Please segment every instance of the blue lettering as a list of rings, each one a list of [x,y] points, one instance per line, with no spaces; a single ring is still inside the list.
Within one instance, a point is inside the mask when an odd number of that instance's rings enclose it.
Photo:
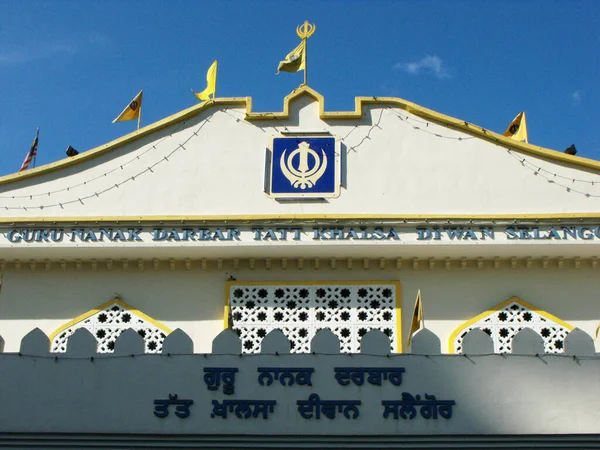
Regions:
[[[167,236],[167,234],[165,230],[159,228],[155,228],[154,231],[153,237],[153,241],[162,241],[166,240]]]
[[[326,232],[325,230],[321,230],[318,228],[313,228],[314,233],[313,240],[329,240],[330,238],[325,234]]]
[[[114,233],[113,238],[114,241],[125,241],[127,240],[122,230],[121,229],[117,229]]]
[[[507,227],[505,231],[508,240],[513,240],[518,239],[518,236],[516,232],[515,228],[511,227]]]
[[[390,239],[399,240],[400,238],[396,231],[392,228],[390,228],[390,230],[388,234],[387,239]]]
[[[278,240],[276,235],[273,229],[269,228],[264,234],[263,240]]]
[[[553,226],[548,232],[548,236],[547,239],[557,239],[561,240],[562,238],[558,232]]]
[[[278,230],[280,233],[280,240],[287,240],[287,230],[283,228],[278,229]]]
[[[578,228],[577,233],[579,237],[580,238],[584,240],[590,240],[594,238],[594,236],[590,229],[587,227],[582,227]]]
[[[430,229],[428,228],[417,228],[417,240],[431,240],[432,238],[432,233]]]
[[[108,241],[113,241],[113,230],[111,229],[100,229],[100,236],[99,240],[103,242],[105,237]]]
[[[228,235],[227,239],[230,240],[235,240],[239,241],[241,240],[239,234],[239,229],[235,228],[228,228],[227,231]]]
[[[386,239],[386,236],[382,228],[375,228],[373,232],[373,236],[372,238],[376,240],[382,240]]]
[[[10,243],[16,243],[21,242],[22,238],[21,234],[20,234],[19,230],[12,230],[8,233],[7,237]]]
[[[173,229],[167,232],[167,240],[170,241],[180,241],[181,239],[178,233],[175,229]]]
[[[61,230],[52,230],[51,233],[50,237],[53,242],[61,242],[64,236],[64,230],[60,229]]]
[[[82,229],[72,229],[71,232],[72,233],[71,238],[71,242],[74,242],[76,239],[77,238],[82,241],[84,240],[84,230]]]
[[[213,240],[218,240],[222,241],[225,240],[225,237],[222,232],[219,228],[217,228],[213,236]]]
[[[129,236],[128,237],[128,241],[142,241],[141,236],[140,238],[139,233],[143,232],[141,228],[135,229],[132,228],[128,229]]]
[[[477,236],[476,235],[473,230],[469,227],[465,232],[464,240],[465,239],[478,240]]]
[[[524,240],[528,240],[532,239],[532,237],[529,233],[529,229],[527,228],[519,228],[519,239]]]
[[[563,233],[563,239],[567,240],[569,235],[571,237],[574,239],[577,239],[577,231],[575,227],[562,227]]]
[[[445,231],[452,241],[456,238],[458,240],[462,240],[464,231],[463,228],[445,228]]]
[[[196,232],[192,229],[187,229],[187,228],[182,230],[182,240],[185,241],[195,241],[196,239]]]
[[[350,228],[350,229],[347,234],[346,233],[345,239],[351,239],[355,240],[360,239],[365,239],[364,234],[364,229],[363,232],[362,237],[352,228]],[[343,229],[341,231],[343,234]]]
[[[88,242],[88,241],[97,242],[98,240],[93,230],[88,229],[87,231],[86,229],[84,236],[83,241]]]
[[[198,230],[198,240],[204,241],[209,240],[211,240],[211,237],[210,230],[205,228],[201,228],[199,229]]]
[[[495,232],[493,228],[481,227],[480,228],[481,234],[481,238],[482,240],[486,240],[486,238],[490,238],[491,240],[495,240]]]
[[[35,237],[36,242],[43,242],[41,241],[47,242],[49,241],[48,237],[49,231],[47,230],[37,230],[36,233],[36,239]]]

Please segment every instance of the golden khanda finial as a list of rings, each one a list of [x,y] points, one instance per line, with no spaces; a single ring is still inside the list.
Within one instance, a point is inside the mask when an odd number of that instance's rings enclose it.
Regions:
[[[311,24],[307,21],[305,21],[302,25],[298,26],[296,30],[298,36],[302,39],[306,39],[310,37],[314,33],[316,29],[316,25],[315,24]]]

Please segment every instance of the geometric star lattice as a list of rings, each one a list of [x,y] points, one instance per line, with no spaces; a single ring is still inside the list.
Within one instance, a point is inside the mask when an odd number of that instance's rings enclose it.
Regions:
[[[77,330],[81,328],[87,329],[98,340],[97,353],[110,353],[114,352],[115,341],[121,333],[127,329],[132,328],[143,337],[145,345],[145,353],[157,353],[161,352],[164,339],[171,331],[166,327],[148,316],[133,308],[118,298],[116,298],[80,316],[59,328],[51,336],[51,351],[59,353],[66,352],[68,338]]]
[[[488,311],[467,322],[456,330],[451,337],[451,352],[462,353],[462,345],[464,337],[471,329],[480,329],[492,337],[495,353],[512,353],[512,342],[515,335],[524,328],[530,328],[542,337],[546,353],[564,353],[564,340],[573,327],[569,324],[548,313],[537,308],[515,296]]]
[[[398,347],[397,324],[400,320],[398,304],[399,287],[397,282],[379,282],[375,283],[355,282],[333,282],[326,284],[319,282],[302,282],[291,284],[281,284],[277,282],[229,282],[229,293],[228,300],[233,330],[237,332],[242,342],[242,353],[259,353],[262,339],[273,329],[280,329],[290,341],[292,353],[310,353],[310,342],[318,330],[328,328],[339,338],[342,352],[354,353],[360,351],[360,340],[369,330],[376,329],[382,331],[390,338],[392,351],[396,352]]]

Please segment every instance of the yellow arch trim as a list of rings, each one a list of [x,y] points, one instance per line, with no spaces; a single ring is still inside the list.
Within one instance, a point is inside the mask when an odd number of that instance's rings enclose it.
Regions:
[[[543,213],[541,214],[476,214],[472,215],[452,214],[303,214],[260,214],[238,215],[204,215],[126,216],[71,216],[4,217],[0,217],[0,224],[78,224],[104,224],[109,223],[167,225],[172,225],[190,223],[245,223],[283,220],[282,221],[319,221],[327,224],[337,221],[348,221],[365,220],[380,221],[384,220],[397,221],[405,220],[410,221],[445,220],[468,221],[472,220],[477,221],[508,220],[528,221],[537,220],[571,223],[568,221],[600,220],[600,213]],[[447,224],[438,224],[432,223],[432,226],[437,225],[442,226]],[[315,222],[315,226],[320,224]]]
[[[465,121],[440,113],[399,98],[391,97],[355,97],[355,110],[346,112],[336,111],[325,111],[324,98],[321,94],[306,85],[302,85],[284,98],[282,112],[253,112],[252,97],[216,98],[191,107],[103,145],[69,158],[22,172],[0,177],[0,185],[22,180],[80,163],[102,155],[150,134],[195,116],[217,105],[245,107],[245,119],[249,121],[272,120],[289,120],[290,103],[301,96],[307,95],[312,97],[319,103],[319,115],[322,120],[355,120],[363,118],[363,107],[367,105],[387,105],[399,108],[420,117],[478,137],[491,142],[517,149],[526,153],[577,166],[600,170],[600,161],[580,157],[514,140]]]
[[[401,285],[399,281],[393,280],[367,280],[363,281],[357,280],[345,281],[335,280],[308,280],[304,281],[300,280],[290,281],[243,281],[227,281],[225,286],[224,311],[223,321],[225,330],[228,326],[229,304],[229,299],[231,288],[237,285],[265,286],[280,285],[294,286],[295,285],[367,285],[390,284],[395,286],[396,296],[395,301],[396,323],[396,332],[397,350],[399,354],[404,352],[402,333],[402,308]]]
[[[454,354],[454,342],[457,336],[465,329],[487,316],[500,310],[511,303],[515,302],[535,312],[548,319],[557,323],[570,331],[571,331],[575,328],[568,323],[551,314],[516,296],[513,296],[490,309],[470,319],[462,324],[452,332],[448,341],[448,354]]]
[[[103,310],[109,306],[115,304],[117,304],[126,310],[134,314],[162,330],[167,334],[173,332],[169,328],[147,315],[123,301],[118,297],[116,297],[111,300],[102,304],[91,310],[77,317],[63,325],[53,332],[49,337],[51,343],[54,339],[54,338],[65,330]]]

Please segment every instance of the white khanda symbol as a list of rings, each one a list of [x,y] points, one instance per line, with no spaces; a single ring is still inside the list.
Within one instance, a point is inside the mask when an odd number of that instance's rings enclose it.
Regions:
[[[322,159],[316,151],[310,148],[308,142],[301,142],[296,150],[292,151],[286,159],[286,150],[283,151],[280,160],[280,167],[283,174],[290,182],[294,188],[299,188],[303,190],[307,188],[312,188],[325,172],[328,162],[326,154],[321,148],[322,155]],[[314,158],[314,165],[309,168],[309,154]],[[294,168],[294,159],[298,154],[298,165]]]

